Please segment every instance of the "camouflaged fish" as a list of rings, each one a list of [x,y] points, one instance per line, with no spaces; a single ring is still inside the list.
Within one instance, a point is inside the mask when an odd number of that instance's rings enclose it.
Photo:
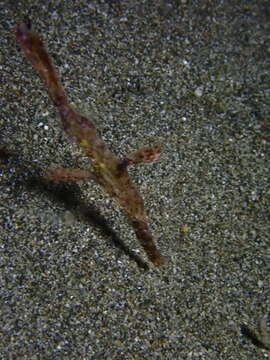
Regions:
[[[152,148],[144,147],[128,155],[122,159],[118,159],[108,148],[97,132],[96,126],[92,120],[82,115],[70,106],[67,96],[51,59],[40,37],[26,24],[23,23],[16,26],[15,32],[16,38],[22,49],[25,55],[30,61],[37,72],[46,85],[50,97],[59,112],[63,127],[66,133],[73,138],[84,151],[91,161],[92,169],[72,169],[60,168],[50,169],[47,173],[47,177],[54,182],[70,181],[93,180],[100,184],[107,193],[119,203],[125,213],[130,219],[138,240],[145,251],[149,259],[154,265],[159,266],[166,263],[167,258],[160,254],[156,246],[148,224],[148,219],[143,205],[143,201],[135,185],[129,176],[127,169],[129,165],[154,161],[158,159],[160,155],[160,147],[156,146]]]

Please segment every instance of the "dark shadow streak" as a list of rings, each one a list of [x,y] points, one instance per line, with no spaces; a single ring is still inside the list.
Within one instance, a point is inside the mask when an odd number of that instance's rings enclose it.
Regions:
[[[75,217],[81,221],[83,221],[101,229],[103,236],[109,237],[115,246],[126,254],[129,258],[137,263],[138,267],[149,271],[149,265],[130,249],[127,246],[119,237],[115,231],[111,228],[108,222],[92,204],[86,204],[82,199],[81,192],[78,185],[74,183],[63,184],[56,185],[46,180],[42,175],[45,172],[37,166],[33,168],[33,164],[29,165],[27,160],[21,158],[19,154],[9,151],[6,146],[0,146],[0,168],[4,166],[12,166],[16,168],[16,171],[19,175],[13,184],[14,193],[20,192],[20,188],[25,188],[30,192],[34,191],[44,194],[53,201],[63,206],[67,209],[72,212]],[[31,174],[30,168],[34,171],[34,175]]]
[[[62,205],[70,211],[71,211],[76,218],[97,227],[102,230],[102,235],[110,238],[113,244],[127,255],[134,261],[136,262],[139,267],[145,270],[149,269],[148,264],[142,260],[139,256],[129,249],[110,226],[106,220],[92,204],[86,204],[81,198],[79,186],[72,183],[55,185],[47,181],[41,177],[33,177],[28,179],[25,184],[28,190],[40,192],[44,194],[54,202]]]
[[[265,345],[257,336],[255,332],[246,326],[247,325],[242,324],[240,327],[241,334],[247,338],[252,342],[252,344],[262,349],[269,350],[270,350],[270,348]]]

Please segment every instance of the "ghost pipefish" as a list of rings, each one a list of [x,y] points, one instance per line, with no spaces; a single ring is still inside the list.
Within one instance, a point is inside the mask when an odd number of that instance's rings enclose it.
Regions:
[[[106,192],[119,203],[125,214],[129,217],[137,238],[142,247],[145,251],[150,261],[156,266],[164,265],[167,261],[167,257],[161,255],[157,248],[148,223],[148,218],[144,208],[143,201],[135,185],[130,178],[127,170],[130,165],[154,161],[158,160],[161,150],[159,146],[151,147],[142,147],[137,151],[127,155],[122,159],[118,159],[108,148],[103,140],[98,134],[96,127],[92,119],[83,116],[70,105],[64,88],[61,82],[57,71],[39,35],[30,29],[24,22],[16,26],[15,31],[16,38],[24,54],[38,73],[40,77],[46,85],[50,98],[60,114],[61,122],[66,133],[73,138],[84,151],[91,161],[92,170],[84,169],[69,169],[60,167],[48,170],[46,176],[49,180],[57,183],[63,181],[70,181],[93,180],[103,187]]]

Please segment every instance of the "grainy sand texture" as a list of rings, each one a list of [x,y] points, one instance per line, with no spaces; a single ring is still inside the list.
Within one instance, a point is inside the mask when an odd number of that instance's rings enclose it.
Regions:
[[[270,1],[231,0],[111,1],[107,0],[27,1],[0,1],[0,336],[0,359],[165,360],[218,360],[257,360],[270,358],[270,218],[269,214],[270,184],[269,150],[270,144]],[[57,166],[87,168],[90,164],[79,148],[63,133],[58,116],[41,81],[16,44],[13,26],[28,19],[43,39],[60,73],[71,102],[84,113],[93,116],[100,133],[112,151],[121,157],[143,145],[162,145],[162,156],[158,162],[131,168],[129,172],[141,191],[157,244],[162,253],[170,258],[169,264],[157,270],[150,264],[136,239],[132,228],[118,206],[93,182],[55,185],[43,179],[46,168]]]

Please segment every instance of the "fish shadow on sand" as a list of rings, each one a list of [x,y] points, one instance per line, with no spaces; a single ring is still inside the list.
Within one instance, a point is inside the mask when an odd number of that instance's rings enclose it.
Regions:
[[[41,177],[30,177],[26,183],[27,188],[31,191],[35,190],[44,194],[54,202],[65,207],[69,211],[72,213],[75,218],[100,229],[103,236],[109,238],[114,246],[126,254],[129,258],[137,263],[138,267],[148,271],[149,267],[148,264],[141,259],[138,255],[128,248],[128,247],[112,228],[109,223],[93,204],[85,203],[82,199],[83,196],[79,187],[79,185],[73,183],[65,184],[53,184],[48,182],[47,180],[40,176]]]
[[[13,192],[15,196],[24,189],[32,193],[41,193],[46,195],[53,202],[65,208],[72,213],[75,218],[81,221],[99,229],[104,237],[110,239],[110,243],[125,254],[133,261],[135,261],[138,267],[145,270],[149,270],[149,265],[127,246],[112,228],[109,223],[93,204],[85,203],[79,185],[75,183],[67,183],[53,184],[43,177],[44,170],[32,164],[28,166],[28,161],[24,160],[17,154],[8,152],[8,162],[1,163],[1,166],[7,167],[12,166],[17,174],[20,174],[13,183]]]

